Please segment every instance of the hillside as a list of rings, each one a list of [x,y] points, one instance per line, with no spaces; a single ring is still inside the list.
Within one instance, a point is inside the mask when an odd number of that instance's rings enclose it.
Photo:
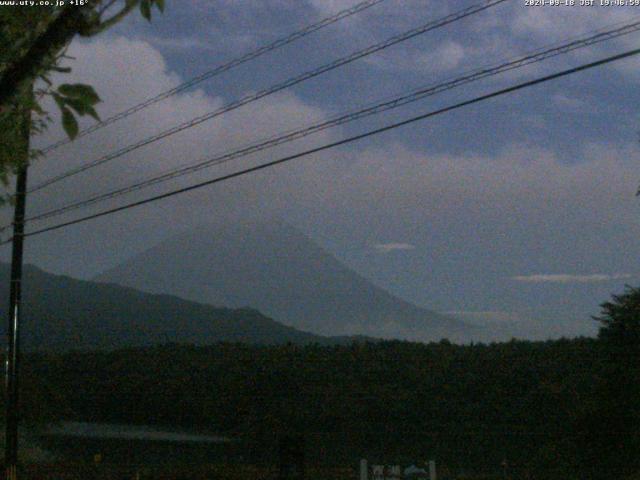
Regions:
[[[253,309],[238,309],[218,308],[167,295],[155,295],[116,285],[110,285],[78,280],[68,277],[50,274],[28,264],[24,270],[22,344],[28,349],[61,349],[114,348],[128,346],[142,346],[168,342],[206,344],[222,341],[258,344],[297,343],[348,343],[353,340],[349,338],[326,338],[298,330],[281,324]],[[8,296],[9,265],[0,263],[0,290],[5,300]],[[0,302],[0,314],[6,319],[6,302]]]
[[[117,283],[153,293],[171,294],[199,302],[230,307],[247,307],[255,308],[285,324],[321,335],[362,335],[423,341],[438,340],[445,337],[454,340],[467,340],[480,330],[458,320],[414,305],[397,297],[377,286],[348,268],[301,233],[278,221],[253,221],[241,224],[229,222],[219,226],[202,227],[171,238],[98,277],[97,281]]]

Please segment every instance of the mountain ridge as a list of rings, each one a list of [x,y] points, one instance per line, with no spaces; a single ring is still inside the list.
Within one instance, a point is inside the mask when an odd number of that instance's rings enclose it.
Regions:
[[[435,341],[445,338],[463,341],[479,329],[454,318],[415,305],[381,288],[346,266],[306,236],[281,221],[248,220],[243,223],[227,222],[221,225],[204,225],[174,236],[96,277],[96,281],[117,283],[153,293],[169,293],[179,297],[210,304],[234,307],[251,306],[287,325],[321,335],[361,335],[419,341]]]
[[[366,339],[355,337],[329,337],[316,335],[283,325],[254,309],[241,309],[219,308],[165,294],[152,294],[115,284],[100,283],[52,274],[32,265],[25,265],[23,272],[23,285],[22,342],[27,350],[107,349],[148,346],[170,342],[203,345],[220,342],[235,342],[267,345],[288,343],[301,344],[315,343],[324,344],[343,344]],[[0,289],[8,299],[9,265],[0,262]],[[6,305],[3,301],[0,305],[0,315],[7,315]]]

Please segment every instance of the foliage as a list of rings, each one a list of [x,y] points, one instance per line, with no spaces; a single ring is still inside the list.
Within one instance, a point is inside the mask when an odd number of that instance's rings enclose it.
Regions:
[[[601,323],[599,334],[599,355],[603,362],[594,397],[577,422],[576,428],[582,433],[580,449],[590,479],[605,479],[610,471],[618,472],[621,477],[640,472],[640,361],[640,288],[627,287],[621,295],[612,295],[612,300],[601,304],[601,315],[595,319]]]
[[[91,86],[80,84],[65,84],[60,86],[56,92],[51,93],[62,114],[62,124],[69,137],[73,139],[77,136],[78,130],[78,124],[72,110],[77,114],[82,116],[88,114],[96,120],[100,120],[93,106],[101,100]]]
[[[33,113],[31,133],[41,133],[51,120],[49,113],[43,109],[41,103],[44,97],[53,97],[60,112],[62,125],[69,138],[74,139],[79,131],[77,116],[87,115],[99,121],[95,106],[101,99],[90,85],[70,84],[54,85],[49,77],[53,73],[69,73],[71,68],[62,64],[69,58],[65,54],[66,48],[75,35],[90,37],[98,34],[111,27],[138,6],[143,17],[150,21],[152,6],[164,11],[164,0],[88,0],[87,5],[80,7],[72,5],[62,8],[0,8],[0,43],[3,47],[0,51],[0,80],[6,80],[10,72],[14,72],[16,65],[27,65],[33,73],[23,81],[15,85],[9,101],[5,103],[0,102],[0,181],[6,185],[9,175],[22,163],[38,156],[39,152],[31,151],[28,160],[22,155],[24,140],[17,125],[25,109]],[[56,21],[73,10],[82,13],[79,21],[66,25],[67,32],[58,32],[63,41],[51,43],[44,55],[30,59],[35,46],[58,25]]]
[[[202,428],[243,439],[244,454],[259,462],[269,458],[276,436],[302,432],[307,438],[309,460],[351,464],[363,456],[373,461],[407,463],[434,456],[454,470],[495,474],[502,460],[507,457],[514,472],[559,471],[560,459],[571,453],[574,439],[572,427],[576,409],[594,395],[593,383],[597,370],[596,341],[589,338],[548,342],[512,342],[500,344],[460,346],[445,343],[421,344],[394,341],[331,346],[305,345],[254,346],[224,343],[205,347],[170,345],[102,352],[30,355],[29,368],[43,385],[54,385],[63,398],[47,398],[60,419],[113,423],[149,424],[173,428]],[[573,465],[566,465],[561,476],[545,478],[565,478]]]
[[[599,332],[599,338],[605,343],[611,346],[627,346],[631,348],[636,348],[640,347],[640,288],[635,288],[627,286],[624,293],[619,295],[613,295],[612,301],[606,302],[601,305],[602,311],[600,316],[595,319],[601,323],[601,328]]]

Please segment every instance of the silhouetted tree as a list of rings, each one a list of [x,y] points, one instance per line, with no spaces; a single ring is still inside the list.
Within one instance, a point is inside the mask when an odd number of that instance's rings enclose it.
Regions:
[[[601,304],[601,315],[593,318],[601,323],[598,354],[602,362],[597,392],[589,407],[582,416],[579,423],[581,464],[588,475],[595,479],[616,477],[620,478],[640,472],[640,366],[638,362],[640,358],[640,289],[627,286],[623,294],[613,295],[612,300]]]

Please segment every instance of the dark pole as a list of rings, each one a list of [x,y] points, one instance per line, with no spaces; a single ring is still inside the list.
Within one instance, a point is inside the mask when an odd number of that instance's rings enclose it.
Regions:
[[[5,443],[5,462],[6,480],[17,480],[19,410],[18,397],[18,370],[20,355],[19,333],[21,298],[21,289],[23,254],[24,230],[24,222],[26,201],[27,168],[29,151],[30,111],[20,119],[23,127],[22,132],[24,139],[24,153],[17,171],[12,246],[11,280],[10,285],[10,301],[7,338],[8,344],[6,363],[6,420]]]

